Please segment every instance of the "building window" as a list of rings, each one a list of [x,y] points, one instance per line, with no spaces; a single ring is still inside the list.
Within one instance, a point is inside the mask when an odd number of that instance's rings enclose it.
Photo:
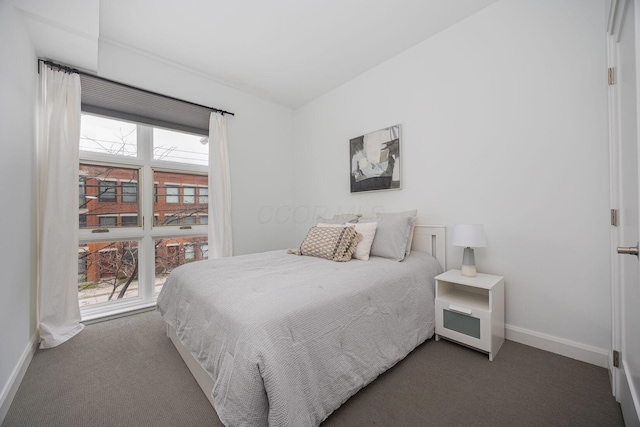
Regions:
[[[107,228],[116,227],[117,225],[117,216],[103,216],[99,217],[99,227],[102,228]]]
[[[82,209],[86,209],[86,183],[85,179],[81,177],[79,180],[79,208],[82,212]]]
[[[101,202],[116,202],[116,182],[110,181],[99,181],[98,190],[98,200]]]
[[[165,217],[164,225],[179,225],[180,223],[180,216],[178,215],[174,215],[166,214]]]
[[[128,215],[126,216],[122,216],[121,219],[121,225],[124,227],[128,227],[126,226],[133,227],[137,227],[138,225],[138,216],[136,215],[134,216]]]
[[[182,223],[185,224],[191,225],[192,224],[196,224],[196,217],[193,215],[187,215],[182,218]]]
[[[122,198],[122,203],[137,203],[137,183],[128,182],[124,182],[121,184]]]
[[[179,187],[175,186],[168,186],[170,185],[166,186],[166,203],[169,204],[178,204],[179,202]]]
[[[208,224],[208,215],[200,215],[199,220],[201,225],[202,224]]]
[[[192,245],[185,245],[184,248],[184,252],[185,262],[189,262],[195,260],[195,253],[194,246]]]
[[[183,190],[183,203],[186,204],[194,204],[195,202],[195,188],[193,187],[184,187]]]
[[[199,190],[199,203],[202,204],[207,204],[208,202],[208,188],[206,187],[200,187]]]

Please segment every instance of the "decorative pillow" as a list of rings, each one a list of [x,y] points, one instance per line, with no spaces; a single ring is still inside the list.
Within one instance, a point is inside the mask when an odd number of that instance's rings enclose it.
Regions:
[[[378,213],[377,216],[378,219],[382,218],[391,217],[414,217],[414,224],[411,229],[410,237],[407,243],[406,251],[406,255],[410,255],[413,237],[413,233],[415,225],[415,219],[417,216],[417,209],[408,211],[391,213]]]
[[[362,223],[353,224],[357,232],[362,235],[362,238],[358,244],[355,253],[353,254],[353,258],[366,261],[369,259],[371,247],[376,233],[377,226],[377,222],[366,222]],[[353,225],[349,223],[343,225],[339,224],[319,223],[316,227],[340,227]]]
[[[335,261],[349,261],[356,249],[358,243],[362,238],[356,231],[354,226],[348,227],[312,227],[298,250],[289,252],[297,255],[312,256],[318,257]]]
[[[335,224],[353,223],[357,223],[362,214],[338,214],[340,215],[335,215],[331,218],[325,218],[321,216],[316,217],[316,223]]]
[[[377,227],[370,253],[371,256],[378,256],[394,260],[401,261],[406,257],[406,248],[411,236],[415,220],[413,217],[384,217],[377,220]]]
[[[338,258],[334,258],[334,261],[338,261],[345,262],[351,260],[355,253],[359,244],[363,237],[361,234],[356,231],[352,239],[351,243],[343,255],[339,256]],[[351,228],[350,226],[346,228]]]

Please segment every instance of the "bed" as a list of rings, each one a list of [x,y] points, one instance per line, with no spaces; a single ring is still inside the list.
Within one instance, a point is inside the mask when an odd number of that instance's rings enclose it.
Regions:
[[[411,253],[402,263],[372,256],[369,261],[334,262],[312,257],[290,255],[282,250],[195,263],[179,267],[169,276],[158,298],[158,309],[167,324],[167,333],[224,424],[230,426],[317,426],[350,397],[400,360],[434,334],[434,276],[445,270],[444,227],[416,225]]]

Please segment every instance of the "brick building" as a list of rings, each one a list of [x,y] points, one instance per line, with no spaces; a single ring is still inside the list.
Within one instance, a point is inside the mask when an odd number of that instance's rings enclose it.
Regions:
[[[140,172],[138,168],[113,167],[85,164],[80,164],[79,210],[79,228],[96,230],[110,228],[139,227],[141,223],[139,192]],[[208,187],[207,176],[201,175],[154,171],[153,176],[154,189],[153,200],[154,227],[173,226],[187,227],[198,224],[208,224]],[[79,250],[78,283],[97,283],[104,279],[133,277],[137,280],[137,240],[132,241],[98,242],[81,245]],[[208,246],[206,237],[190,237],[186,238],[169,238],[157,239],[155,243],[156,274],[164,274],[184,263],[207,258]]]

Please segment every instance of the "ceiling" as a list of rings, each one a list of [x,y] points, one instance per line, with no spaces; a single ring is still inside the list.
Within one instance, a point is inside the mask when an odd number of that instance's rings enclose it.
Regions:
[[[109,43],[172,63],[240,90],[291,108],[301,106],[493,3],[498,0],[229,0],[224,2],[207,0],[12,0],[25,18],[39,57],[45,57],[99,73],[100,44]]]

